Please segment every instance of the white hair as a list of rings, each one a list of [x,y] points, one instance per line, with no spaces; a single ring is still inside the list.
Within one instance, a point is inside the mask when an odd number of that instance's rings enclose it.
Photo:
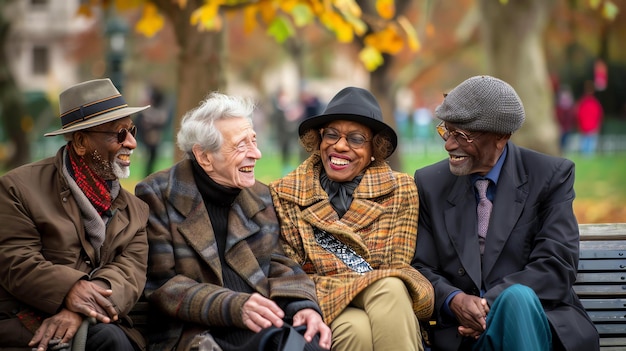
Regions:
[[[194,145],[199,145],[203,151],[212,152],[218,151],[221,147],[223,140],[222,136],[219,130],[214,127],[215,121],[230,118],[247,118],[252,125],[252,116],[255,106],[253,102],[247,98],[236,96],[230,96],[216,92],[212,92],[201,102],[199,106],[187,112],[183,117],[180,129],[177,135],[177,144],[180,150],[184,152],[187,157],[192,158],[193,154],[192,150]]]

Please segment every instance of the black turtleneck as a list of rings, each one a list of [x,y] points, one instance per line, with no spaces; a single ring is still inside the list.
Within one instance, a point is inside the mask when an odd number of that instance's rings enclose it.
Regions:
[[[241,188],[231,188],[223,186],[217,183],[210,177],[206,173],[197,162],[193,160],[194,178],[202,197],[209,216],[218,248],[219,257],[221,262],[224,287],[237,291],[250,293],[254,291],[240,276],[235,273],[232,269],[225,261],[225,252],[228,233],[228,218],[231,207],[237,196],[241,193]]]

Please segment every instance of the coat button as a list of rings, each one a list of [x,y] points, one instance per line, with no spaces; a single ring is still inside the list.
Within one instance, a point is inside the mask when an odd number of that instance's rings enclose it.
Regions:
[[[465,269],[463,268],[459,268],[457,272],[459,276],[464,276],[466,273]]]

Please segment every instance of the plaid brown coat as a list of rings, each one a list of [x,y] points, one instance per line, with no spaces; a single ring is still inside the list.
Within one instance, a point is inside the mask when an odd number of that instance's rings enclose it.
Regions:
[[[191,161],[183,160],[171,168],[151,175],[137,185],[135,194],[150,206],[148,229],[149,252],[148,273],[145,294],[150,303],[160,311],[150,322],[149,342],[151,350],[187,350],[194,336],[215,327],[247,328],[242,321],[241,308],[251,294],[234,291],[223,287],[222,268],[210,219],[203,200],[194,180]],[[243,189],[234,202],[229,213],[225,260],[255,291],[270,299],[293,299],[293,303],[285,308],[285,314],[289,313],[291,305],[317,309],[314,285],[298,264],[285,255],[279,243],[278,222],[267,186],[257,182],[253,187]]]
[[[295,170],[281,179],[270,184],[273,201],[281,223],[281,232],[285,241],[284,250],[298,262],[315,282],[318,299],[326,323],[330,323],[353,299],[358,293],[375,281],[387,277],[398,277],[404,281],[413,300],[413,308],[417,317],[422,320],[430,318],[434,303],[433,288],[429,281],[410,265],[414,255],[417,235],[418,194],[412,177],[406,174],[395,172],[386,164],[373,165],[368,168],[353,195],[354,199],[347,213],[340,219],[330,204],[327,194],[320,185],[319,177],[322,167],[319,155],[313,154]],[[333,235],[354,250],[369,263],[374,270],[362,275],[353,271],[334,255],[317,244],[313,231],[313,225]]]

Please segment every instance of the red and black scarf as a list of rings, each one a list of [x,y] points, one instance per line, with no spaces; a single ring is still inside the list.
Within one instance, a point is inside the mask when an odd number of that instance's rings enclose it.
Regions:
[[[100,215],[109,210],[112,202],[110,191],[110,187],[106,181],[87,166],[83,157],[75,153],[74,149],[70,144],[69,148],[70,171],[76,183]]]

